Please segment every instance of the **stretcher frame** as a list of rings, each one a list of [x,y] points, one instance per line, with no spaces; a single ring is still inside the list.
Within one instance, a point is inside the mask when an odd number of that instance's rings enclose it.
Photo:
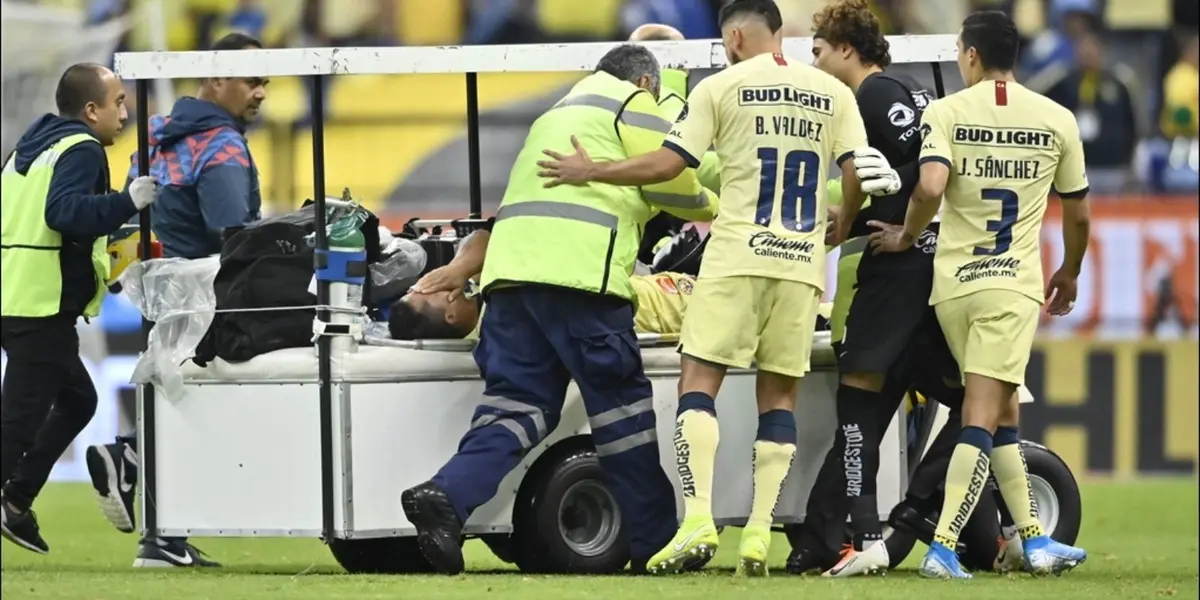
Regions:
[[[127,52],[115,54],[114,70],[122,79],[135,81],[137,107],[138,175],[150,175],[149,136],[149,87],[151,80],[220,77],[306,77],[312,80],[311,110],[312,118],[313,198],[316,204],[315,243],[318,251],[327,250],[324,128],[325,102],[322,79],[334,75],[463,73],[466,91],[469,191],[469,218],[480,219],[482,211],[480,160],[478,74],[504,72],[592,71],[602,55],[622,43],[592,43],[584,44],[539,44],[494,46],[387,47],[381,48],[350,47],[176,52]],[[331,338],[322,334],[317,341],[319,391],[322,523],[320,537],[328,543],[337,532],[335,475],[334,406],[331,376]],[[142,487],[143,534],[151,537],[164,534],[159,527],[155,502],[144,500],[157,497],[157,484],[154,386],[139,386],[137,406],[140,440],[140,479]],[[938,98],[945,94],[940,63],[957,60],[955,35],[888,36],[891,52],[898,62],[931,64]],[[662,68],[719,69],[728,65],[721,40],[691,40],[679,42],[652,42],[643,44],[654,52]],[[148,208],[140,211],[141,256],[151,256],[151,214]],[[812,38],[789,38],[784,41],[784,52],[796,58],[811,55]],[[330,306],[330,282],[317,281],[317,307]],[[317,321],[330,323],[330,310],[318,308]],[[143,344],[153,324],[143,320]]]

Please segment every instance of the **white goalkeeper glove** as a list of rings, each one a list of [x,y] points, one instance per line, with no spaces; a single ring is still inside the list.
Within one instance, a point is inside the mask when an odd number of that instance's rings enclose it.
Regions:
[[[857,176],[861,182],[862,191],[873,196],[885,196],[894,194],[902,188],[899,175],[890,165],[880,151],[870,147],[864,147],[854,151],[855,168]]]
[[[140,176],[131,181],[128,187],[129,194],[136,208],[140,211],[156,201],[157,184],[151,176]]]

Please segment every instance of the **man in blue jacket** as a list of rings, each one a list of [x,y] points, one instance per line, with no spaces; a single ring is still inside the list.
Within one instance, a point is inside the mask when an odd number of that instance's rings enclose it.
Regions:
[[[225,229],[240,227],[261,218],[261,199],[258,174],[245,137],[246,127],[255,119],[266,96],[267,78],[211,78],[204,80],[196,97],[179,98],[169,116],[155,115],[150,120],[151,176],[159,186],[158,200],[151,212],[152,229],[163,248],[163,256],[193,259],[220,254]],[[120,437],[115,444],[90,446],[86,451],[87,466],[106,518],[122,532],[134,532],[134,503],[137,472],[136,438]],[[218,566],[181,538],[143,539],[134,567]],[[242,33],[232,33],[217,41],[212,50],[262,49],[261,42]],[[131,157],[130,179],[137,175],[137,154]]]
[[[112,144],[127,117],[122,82],[107,68],[94,64],[79,64],[66,69],[56,90],[57,115],[44,114],[23,135],[0,174],[0,238],[4,284],[0,290],[0,342],[8,359],[0,402],[0,523],[3,536],[25,549],[44,554],[49,552],[31,507],[57,461],[94,415],[98,396],[80,356],[76,320],[98,316],[110,270],[106,237],[155,200],[154,182],[148,177],[134,179],[123,193],[112,192],[104,147]]]

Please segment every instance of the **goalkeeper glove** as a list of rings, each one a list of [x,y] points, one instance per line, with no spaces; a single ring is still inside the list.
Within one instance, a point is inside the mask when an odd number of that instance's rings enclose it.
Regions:
[[[899,175],[890,165],[880,151],[870,147],[865,147],[854,151],[855,168],[857,176],[861,182],[861,191],[874,196],[885,196],[894,194],[901,189],[901,181]]]

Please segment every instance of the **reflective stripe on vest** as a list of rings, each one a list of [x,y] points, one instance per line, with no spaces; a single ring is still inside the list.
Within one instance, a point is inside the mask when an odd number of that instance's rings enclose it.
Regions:
[[[566,98],[554,106],[555,109],[570,106],[584,106],[603,109],[616,115],[620,111],[620,121],[628,126],[644,128],[666,134],[672,129],[672,123],[662,117],[627,111],[621,112],[624,103],[612,98],[594,94],[586,94],[579,96]],[[671,208],[695,209],[707,207],[709,203],[708,197],[703,191],[696,195],[684,195],[642,190],[642,195],[649,202],[659,206]],[[683,105],[681,100],[676,113],[682,110]]]
[[[661,117],[626,111],[621,111],[626,102],[617,99],[596,94],[584,94],[579,96],[565,98],[554,106],[551,110],[565,107],[582,106],[597,108],[610,112],[615,116],[620,112],[620,121],[630,126],[654,130],[664,134],[668,133],[672,127],[672,123]]]
[[[627,157],[614,125],[618,114],[624,125],[666,133],[672,124],[661,117],[623,109],[634,95],[641,92],[635,85],[598,72],[579,82],[566,97],[536,120],[514,165],[496,220],[481,282],[485,293],[504,285],[538,283],[637,300],[628,281],[637,255],[641,225],[650,217],[650,207],[637,188],[596,184],[545,188],[536,163],[543,157],[542,149],[570,150],[570,136],[575,135],[594,160],[620,160]]]
[[[57,314],[62,310],[63,277],[61,262],[62,235],[48,226],[45,220],[45,207],[56,162],[69,148],[81,143],[99,143],[89,134],[74,134],[59,141],[34,159],[27,173],[23,175],[16,171],[16,153],[12,155],[3,170],[0,181],[0,266],[7,284],[0,287],[0,313],[7,317],[45,317]],[[96,291],[84,309],[83,316],[97,316],[106,290],[105,283],[111,266],[104,237],[94,241],[91,255]]]

